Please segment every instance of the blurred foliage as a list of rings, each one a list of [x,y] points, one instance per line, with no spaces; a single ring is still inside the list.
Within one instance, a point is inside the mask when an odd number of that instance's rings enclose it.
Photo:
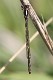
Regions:
[[[52,78],[44,74],[40,73],[41,74],[35,73],[37,74],[34,73],[31,75],[24,73],[19,73],[15,74],[17,73],[13,74],[14,73],[11,74],[7,75],[9,74],[5,75],[0,75],[0,79],[3,80],[36,80],[34,79],[39,80],[53,80]]]
[[[19,0],[0,0],[0,28],[3,27],[8,28],[10,30],[22,39],[23,42],[25,42],[25,30],[24,23],[25,25],[24,20],[23,13],[21,9],[21,5]],[[51,61],[50,55],[51,57],[51,55],[45,44],[40,36],[40,34],[36,39],[35,38],[31,44],[31,47],[34,52],[35,53],[31,53],[34,55],[34,62],[32,64],[33,70],[34,72],[38,71],[42,72],[42,71],[47,73],[48,74],[53,76],[53,63]],[[53,0],[30,0],[31,3],[37,13],[40,18],[41,19],[42,19],[42,15],[43,17],[45,21],[45,22],[50,18],[53,16]],[[27,66],[24,64],[26,63],[24,63],[19,60],[15,59],[15,61],[8,66],[6,70],[6,72],[12,72],[23,71],[21,70],[25,71]],[[11,55],[2,49],[1,45],[0,48],[0,67],[2,67],[10,57]],[[30,37],[37,31],[33,24],[31,20],[29,18],[29,25]],[[53,34],[52,36],[53,32],[53,23],[51,23],[47,28],[50,35],[53,40]],[[47,80],[47,79],[42,78],[45,80]],[[48,78],[48,80],[51,80],[49,78]],[[40,80],[42,79],[38,79],[36,80]],[[6,55],[3,55],[4,54]]]

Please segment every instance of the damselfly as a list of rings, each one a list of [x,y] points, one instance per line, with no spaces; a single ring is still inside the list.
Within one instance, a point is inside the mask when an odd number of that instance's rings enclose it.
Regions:
[[[25,5],[23,9],[24,9],[24,13],[25,23],[25,27],[26,31],[25,29],[26,33],[26,53],[28,61],[28,71],[30,75],[31,73],[31,60],[30,62],[31,57],[30,50],[30,46],[29,35],[28,22],[28,17],[29,5]]]

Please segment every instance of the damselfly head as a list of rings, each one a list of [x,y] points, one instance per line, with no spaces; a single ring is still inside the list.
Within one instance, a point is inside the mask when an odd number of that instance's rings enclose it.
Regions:
[[[29,5],[26,5],[23,7],[28,8],[29,8]]]

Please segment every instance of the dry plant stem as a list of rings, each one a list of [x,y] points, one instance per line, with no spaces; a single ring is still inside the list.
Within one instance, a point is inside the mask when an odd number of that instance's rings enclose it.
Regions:
[[[4,71],[9,64],[10,63],[23,51],[26,46],[26,42],[13,56],[9,59],[8,63],[5,64],[0,70],[0,74]],[[35,31],[35,34],[30,38],[30,42],[32,42],[39,34],[38,30],[36,33]],[[48,26],[53,20],[53,18],[51,18],[43,25]]]
[[[23,5],[24,8],[25,5],[29,5],[29,13],[30,17],[33,22],[33,23],[41,36],[43,39],[48,48],[52,55],[53,55],[53,42],[48,33],[46,27],[45,29],[45,25],[43,25],[36,13],[30,3],[29,0],[20,0],[22,5]],[[36,25],[37,25],[37,26],[36,27]]]

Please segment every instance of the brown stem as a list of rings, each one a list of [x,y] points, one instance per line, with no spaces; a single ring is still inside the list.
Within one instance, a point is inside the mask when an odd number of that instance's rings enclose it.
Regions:
[[[33,23],[37,29],[42,38],[47,46],[52,55],[53,55],[53,42],[48,33],[47,30],[40,20],[33,8],[30,3],[29,0],[20,0],[23,6],[28,5],[29,5],[29,14],[31,19]],[[37,27],[36,25],[37,23]]]

